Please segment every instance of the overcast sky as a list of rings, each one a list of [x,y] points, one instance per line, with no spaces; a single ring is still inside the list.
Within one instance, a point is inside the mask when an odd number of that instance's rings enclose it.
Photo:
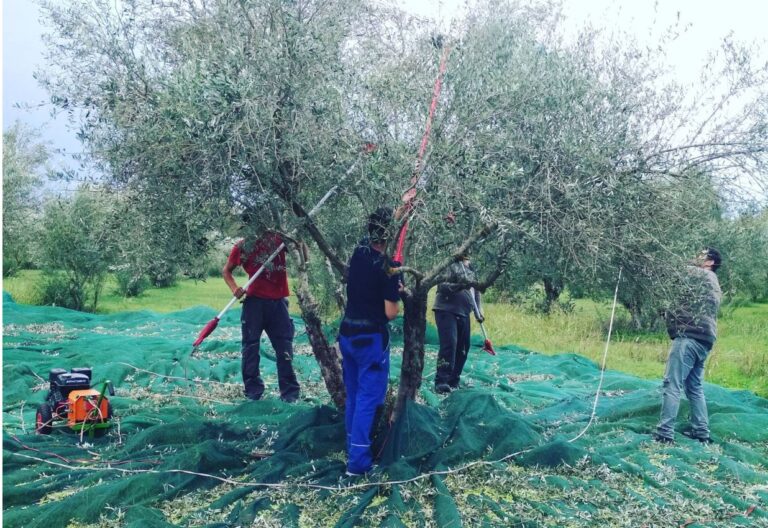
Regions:
[[[652,43],[662,29],[675,22],[678,14],[683,25],[689,25],[688,30],[670,47],[668,56],[684,82],[692,81],[708,50],[716,48],[725,36],[732,31],[739,40],[766,40],[768,13],[768,0],[662,0],[657,3],[653,0],[564,0],[565,14],[575,27],[589,20],[596,26],[631,30],[641,39]],[[65,151],[58,159],[60,163],[67,163],[68,154],[79,152],[81,148],[65,118],[52,119],[46,95],[33,78],[34,68],[42,64],[43,45],[40,38],[42,31],[36,4],[30,0],[3,0],[3,129],[8,128],[16,119],[41,129],[44,138],[55,148]],[[400,4],[418,15],[434,18],[437,24],[444,28],[448,27],[450,19],[460,13],[464,0],[399,0]],[[15,108],[18,104],[32,106],[32,110]]]
[[[39,87],[33,76],[34,69],[43,63],[43,44],[41,38],[42,31],[36,4],[31,0],[2,0],[3,40],[3,131],[12,125],[14,121],[18,120],[40,129],[43,138],[49,142],[52,148],[64,150],[65,154],[58,156],[58,161],[63,162],[68,158],[68,154],[79,152],[81,147],[74,133],[67,124],[64,118],[55,119],[51,117],[52,106],[47,103],[48,97],[45,91]],[[16,105],[28,106],[32,109],[15,108]]]

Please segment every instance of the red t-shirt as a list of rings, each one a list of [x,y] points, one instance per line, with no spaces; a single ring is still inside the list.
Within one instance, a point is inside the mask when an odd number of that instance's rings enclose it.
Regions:
[[[248,288],[246,292],[247,296],[258,297],[268,299],[279,299],[288,297],[289,293],[286,269],[286,252],[284,247],[273,260],[265,266],[265,270],[260,275]],[[228,264],[233,267],[242,266],[250,278],[258,271],[261,266],[278,247],[283,241],[277,233],[267,233],[260,239],[256,241],[253,248],[249,253],[245,254],[248,249],[244,247],[244,240],[239,241],[233,248],[228,259]]]

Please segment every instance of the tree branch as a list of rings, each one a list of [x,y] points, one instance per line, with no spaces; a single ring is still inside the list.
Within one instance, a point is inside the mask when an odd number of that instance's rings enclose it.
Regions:
[[[498,223],[493,222],[485,225],[471,236],[467,238],[463,244],[457,248],[455,252],[441,261],[428,272],[423,275],[422,286],[428,289],[439,282],[438,277],[442,271],[452,263],[459,259],[469,248],[479,240],[492,232],[498,227]]]
[[[414,268],[406,266],[403,266],[396,268],[400,273],[407,273],[415,277],[419,282],[424,278],[424,274],[418,270]]]
[[[340,274],[345,282],[347,275],[347,266],[335,253],[304,208],[296,201],[292,199],[290,201],[291,207],[295,215],[304,221],[304,226],[310,235],[316,243],[323,254],[327,257],[331,264]]]
[[[508,264],[508,258],[511,247],[511,243],[505,243],[502,249],[497,257],[496,266],[486,278],[482,281],[472,285],[477,290],[484,293],[486,289],[493,285],[504,272]]]

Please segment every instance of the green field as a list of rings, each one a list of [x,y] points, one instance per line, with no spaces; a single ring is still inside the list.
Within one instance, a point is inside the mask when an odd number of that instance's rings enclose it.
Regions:
[[[556,312],[548,316],[531,314],[514,305],[486,303],[484,307],[487,319],[486,327],[494,344],[515,344],[531,350],[547,354],[570,352],[581,354],[599,363],[604,353],[611,306],[586,300],[577,300],[571,313]],[[719,321],[719,339],[707,363],[706,378],[709,382],[737,389],[746,389],[768,398],[768,304],[724,308]],[[100,301],[98,311],[104,313],[146,309],[159,312],[171,312],[199,305],[220,309],[232,298],[222,280],[214,277],[204,281],[182,280],[174,287],[149,290],[137,298],[124,298],[116,294],[114,283],[108,282]],[[662,377],[669,341],[665,334],[623,334],[615,331],[609,344],[607,366],[611,369],[622,371],[648,379],[658,379]],[[11,294],[17,302],[34,304],[38,297],[35,284],[42,278],[39,272],[27,271],[4,281],[3,289]],[[617,319],[627,316],[622,310],[617,310]],[[296,302],[291,302],[292,312],[297,312]]]

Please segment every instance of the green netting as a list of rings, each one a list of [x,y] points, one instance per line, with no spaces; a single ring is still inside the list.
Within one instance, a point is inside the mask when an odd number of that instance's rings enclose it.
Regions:
[[[126,526],[137,527],[200,526],[674,526],[768,526],[768,400],[707,384],[713,436],[722,441],[708,447],[679,435],[676,446],[661,446],[648,440],[659,414],[659,381],[642,380],[619,372],[607,371],[595,421],[578,441],[570,442],[588,423],[600,374],[599,366],[575,354],[545,356],[514,347],[498,347],[496,358],[480,350],[481,340],[476,335],[463,380],[467,387],[442,397],[431,391],[436,352],[434,328],[429,331],[425,381],[416,402],[408,405],[384,442],[380,466],[361,481],[345,478],[343,417],[332,407],[298,319],[295,364],[304,394],[299,404],[287,405],[278,399],[274,355],[264,339],[262,368],[267,386],[266,399],[256,402],[243,400],[239,372],[239,312],[228,314],[194,359],[189,356],[196,333],[216,313],[203,307],[170,314],[145,312],[93,315],[55,308],[17,305],[5,294],[3,301],[3,480],[4,527]],[[114,425],[104,438],[83,438],[59,425],[50,436],[34,435],[34,409],[46,397],[48,369],[92,366],[94,380],[111,379],[116,387]],[[392,384],[399,378],[400,351],[396,334],[392,365]],[[680,423],[688,411],[684,402]]]

